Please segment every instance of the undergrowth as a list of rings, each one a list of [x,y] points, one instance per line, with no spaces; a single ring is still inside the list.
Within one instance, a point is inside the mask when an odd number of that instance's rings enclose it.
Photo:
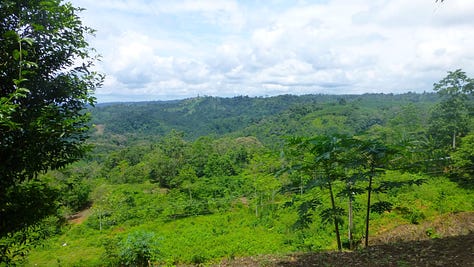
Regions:
[[[69,224],[63,227],[61,233],[46,240],[30,252],[27,264],[31,266],[90,266],[117,265],[110,256],[120,252],[135,253],[130,246],[140,242],[141,238],[147,236],[154,240],[149,257],[153,262],[171,266],[177,264],[209,264],[241,257],[266,254],[286,254],[299,251],[318,251],[335,249],[334,236],[330,226],[323,225],[316,215],[308,229],[297,229],[293,227],[297,219],[297,210],[283,206],[290,197],[283,195],[275,198],[274,202],[260,205],[255,213],[256,202],[240,198],[213,200],[225,202],[226,206],[209,203],[208,214],[186,214],[180,217],[174,217],[170,206],[192,201],[188,199],[173,199],[172,194],[152,184],[145,184],[107,185],[97,187],[94,193],[94,203],[91,209],[91,214],[82,224]],[[384,194],[375,194],[374,199],[392,201],[393,209],[380,214],[373,214],[371,228],[375,240],[377,235],[382,235],[400,225],[417,225],[451,213],[474,210],[474,193],[470,190],[460,188],[454,183],[443,177],[435,177],[419,185],[409,185],[394,189]],[[356,198],[355,226],[355,235],[362,239],[363,204],[364,194]],[[403,174],[396,172],[388,172],[384,178],[401,180],[414,178],[412,174]],[[426,235],[432,238],[442,237],[438,228],[427,228]],[[127,238],[135,233],[146,233],[126,242]],[[336,201],[345,206],[346,200],[342,198]]]

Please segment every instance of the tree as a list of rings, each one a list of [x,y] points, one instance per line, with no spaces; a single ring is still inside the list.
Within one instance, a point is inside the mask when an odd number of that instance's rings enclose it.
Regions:
[[[365,175],[358,166],[360,163],[352,153],[353,159],[352,163],[351,169],[347,175],[343,179],[345,182],[345,188],[336,195],[339,197],[346,197],[348,200],[348,235],[349,249],[352,250],[355,248],[354,235],[354,204],[356,199],[356,195],[365,193],[365,190],[357,185],[360,181],[365,180]],[[353,153],[358,153],[355,151],[350,151]]]
[[[90,94],[103,82],[103,76],[91,70],[96,59],[93,55],[85,38],[88,34],[93,34],[93,30],[83,25],[77,13],[82,10],[69,4],[63,4],[58,0],[41,1],[31,0],[21,0],[17,1],[3,0],[0,5],[0,150],[0,238],[34,224],[40,219],[50,214],[53,210],[37,208],[33,204],[26,207],[17,204],[29,193],[22,188],[30,188],[25,184],[36,185],[34,181],[39,173],[63,167],[81,158],[88,149],[84,142],[87,137],[89,116],[84,110],[89,105],[93,105],[96,99]],[[52,201],[49,193],[45,201]],[[35,203],[41,203],[41,199],[36,199]],[[2,253],[8,248],[1,247]]]
[[[454,97],[442,101],[433,108],[430,119],[429,132],[437,142],[437,147],[433,149],[440,149],[444,150],[449,149],[455,150],[457,146],[457,138],[465,135],[468,131],[469,117],[468,109],[465,101],[458,97]]]
[[[434,108],[430,121],[430,132],[442,145],[456,149],[456,137],[463,136],[468,132],[469,114],[469,97],[474,93],[474,79],[467,77],[466,73],[459,69],[454,71],[449,71],[447,76],[434,85],[434,90],[439,94],[442,99],[440,103]]]
[[[450,172],[452,178],[458,182],[463,186],[470,188],[474,188],[474,133],[470,133],[461,139],[461,143],[457,150],[451,153],[451,158],[453,163]]]
[[[275,196],[279,188],[281,188],[281,182],[279,179],[275,179],[275,175],[274,175],[281,166],[278,155],[267,152],[263,152],[259,153],[255,153],[250,161],[249,166],[244,173],[247,179],[252,181],[255,203],[255,214],[258,218],[259,212],[259,206],[260,208],[260,214],[262,214],[263,208],[266,206],[273,210],[275,202]],[[262,201],[266,201],[268,203],[262,203]]]
[[[322,220],[327,223],[332,222],[334,225],[338,250],[342,250],[342,246],[339,227],[343,222],[342,215],[344,210],[336,205],[335,196],[333,186],[335,182],[342,179],[345,175],[344,167],[347,162],[347,154],[354,143],[354,139],[343,136],[332,135],[334,136],[318,136],[307,139],[295,138],[290,140],[289,144],[296,147],[296,150],[300,153],[309,153],[299,163],[292,167],[293,170],[298,171],[303,174],[308,175],[312,178],[309,182],[312,185],[318,185],[328,190],[329,194],[331,207],[322,211],[321,216]],[[314,210],[314,205],[319,205],[319,200],[313,199],[308,202],[304,202],[300,208],[300,213],[308,218],[308,210]]]
[[[366,141],[362,141],[359,147],[360,155],[362,155],[363,162],[362,163],[366,171],[366,175],[369,179],[368,183],[367,192],[367,204],[365,226],[365,247],[368,247],[369,233],[369,229],[371,206],[371,196],[373,188],[373,179],[379,175],[385,172],[385,167],[388,162],[389,156],[395,153],[395,151],[384,144],[380,142],[373,140]]]
[[[460,96],[464,98],[468,95],[474,93],[474,79],[467,77],[466,73],[461,70],[462,69],[458,69],[454,71],[448,71],[448,75],[439,82],[434,84],[434,91],[437,91],[441,96],[445,96],[454,97]]]

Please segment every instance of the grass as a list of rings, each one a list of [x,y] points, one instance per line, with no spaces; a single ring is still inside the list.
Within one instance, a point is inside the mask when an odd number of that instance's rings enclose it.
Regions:
[[[237,212],[190,217],[163,223],[162,220],[150,221],[135,227],[115,227],[101,232],[91,229],[84,225],[74,225],[61,236],[47,240],[42,247],[38,247],[29,256],[28,266],[70,266],[77,265],[96,266],[100,265],[104,251],[102,243],[115,237],[137,230],[144,230],[154,232],[160,239],[160,256],[162,263],[192,263],[196,264],[207,262],[219,261],[224,258],[230,258],[261,254],[269,254],[293,251],[291,246],[285,244],[285,235],[274,228],[269,228],[259,224],[253,214],[245,210]]]
[[[93,218],[94,206],[89,218],[82,223],[64,227],[62,234],[45,240],[41,246],[34,249],[29,255],[27,266],[104,266],[105,243],[132,232],[141,230],[154,233],[159,239],[159,262],[164,265],[185,264],[216,264],[224,262],[233,262],[258,255],[285,255],[299,251],[316,251],[336,248],[331,226],[322,225],[317,215],[308,230],[292,230],[292,225],[296,220],[296,213],[294,209],[280,207],[273,209],[268,208],[259,210],[259,216],[255,217],[254,206],[250,205],[235,205],[227,210],[223,210],[207,215],[192,216],[184,218],[171,220],[156,212],[156,206],[170,203],[165,193],[148,184],[138,185],[110,185],[101,189],[117,206],[115,218],[124,220],[101,230],[87,222]],[[433,237],[443,237],[460,232],[466,225],[466,218],[451,215],[463,211],[474,211],[474,191],[460,188],[446,178],[436,177],[421,185],[413,185],[395,189],[385,194],[374,195],[374,199],[391,201],[398,209],[380,214],[372,214],[371,221],[372,243],[393,240],[388,236],[400,236],[396,241],[413,239],[414,236],[428,238],[428,233]],[[357,230],[362,233],[364,207],[360,203],[360,209],[356,214]],[[412,175],[390,172],[384,179],[412,179]],[[397,267],[412,263],[404,258],[400,258]],[[129,201],[123,196],[133,196],[132,207],[123,206]],[[274,262],[271,257],[264,260],[264,265],[273,266]],[[356,201],[364,204],[365,195],[360,195]],[[344,207],[346,199],[339,199],[340,205]],[[424,221],[432,221],[436,224],[429,224]],[[154,211],[151,215],[147,211]],[[419,225],[414,225],[415,220]]]
[[[219,214],[182,219],[161,225],[149,223],[139,227],[154,231],[162,238],[162,256],[166,262],[186,262],[199,263],[225,257],[231,257],[265,253],[273,253],[283,250],[291,250],[283,244],[284,236],[280,233],[276,232],[269,228],[256,224],[250,214],[242,210],[238,213]]]

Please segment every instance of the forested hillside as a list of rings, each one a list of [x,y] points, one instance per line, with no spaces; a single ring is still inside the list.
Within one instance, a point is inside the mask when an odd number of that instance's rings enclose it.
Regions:
[[[442,124],[446,129],[452,121],[442,119],[439,111],[449,98],[432,93],[424,94],[407,93],[400,95],[369,94],[331,96],[327,95],[285,96],[263,98],[239,97],[232,98],[200,97],[180,101],[102,104],[90,109],[94,125],[89,142],[94,147],[85,159],[62,170],[47,173],[41,178],[53,184],[61,194],[59,215],[44,221],[39,229],[47,238],[24,259],[27,264],[40,266],[63,265],[82,265],[93,266],[131,264],[146,265],[148,261],[162,265],[214,263],[239,257],[266,254],[282,255],[295,252],[354,249],[381,242],[376,238],[402,225],[420,225],[422,234],[417,238],[426,239],[448,236],[450,225],[428,227],[426,222],[455,213],[473,211],[472,152],[473,143],[472,96],[466,95],[457,111],[461,113],[461,126],[456,134],[439,135]],[[473,231],[472,227],[451,234],[465,234]],[[69,219],[61,224],[61,217]],[[457,138],[454,149],[452,138]]]
[[[422,94],[408,93],[399,95],[372,94],[360,95],[306,95],[302,96],[288,95],[273,97],[263,97],[253,98],[245,96],[230,98],[206,97],[200,97],[177,101],[99,104],[91,109],[92,121],[96,127],[96,133],[93,137],[94,142],[101,136],[116,137],[117,141],[127,139],[152,140],[165,135],[173,130],[183,133],[186,140],[194,140],[202,136],[209,136],[220,137],[225,135],[240,136],[258,136],[261,141],[267,144],[274,142],[282,143],[282,136],[294,134],[306,134],[311,135],[337,132],[341,130],[346,133],[362,132],[375,125],[383,126],[397,116],[421,115],[417,112],[428,113],[430,107],[439,100],[437,95],[432,93]],[[412,110],[401,110],[405,108],[410,109],[409,105],[413,106]],[[333,122],[333,117],[339,120]]]

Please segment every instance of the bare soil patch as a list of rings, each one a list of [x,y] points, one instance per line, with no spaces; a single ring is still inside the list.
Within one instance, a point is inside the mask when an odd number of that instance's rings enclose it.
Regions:
[[[467,267],[474,266],[474,232],[466,235],[419,241],[402,242],[382,245],[377,245],[364,249],[352,252],[336,252],[302,253],[285,256],[274,256],[268,255],[253,257],[241,258],[230,261],[224,261],[216,266],[236,267],[241,266],[256,267],[271,266],[275,267],[339,266],[370,266],[374,267],[383,266],[391,267],[418,266],[458,266]]]
[[[426,240],[434,238],[446,237],[462,235],[466,235],[474,231],[474,212],[460,212],[462,213],[445,214],[431,221],[427,221],[420,224],[410,224],[397,226],[393,229],[378,233],[375,237],[371,238],[370,243],[371,245],[375,245],[407,241],[415,241]]]
[[[72,224],[80,224],[84,222],[91,213],[90,207],[86,209],[81,211],[68,217],[68,222]]]
[[[461,236],[454,236],[443,238],[419,241],[415,241],[403,242],[373,246],[359,251],[351,252],[316,253],[297,255],[294,260],[285,260],[278,262],[273,266],[474,266],[474,233]]]
[[[225,260],[216,266],[236,267],[241,266],[259,267],[264,266],[281,266],[285,267],[302,266],[397,266],[453,266],[474,267],[474,212],[464,212],[466,213],[450,214],[444,215],[431,222],[426,222],[419,225],[403,225],[381,234],[373,239],[369,248],[345,252],[323,252],[297,253],[285,256],[265,255],[253,257],[240,258],[229,261]]]
[[[97,135],[103,135],[104,133],[105,127],[106,126],[102,124],[99,124],[95,125],[96,132],[94,133]]]

